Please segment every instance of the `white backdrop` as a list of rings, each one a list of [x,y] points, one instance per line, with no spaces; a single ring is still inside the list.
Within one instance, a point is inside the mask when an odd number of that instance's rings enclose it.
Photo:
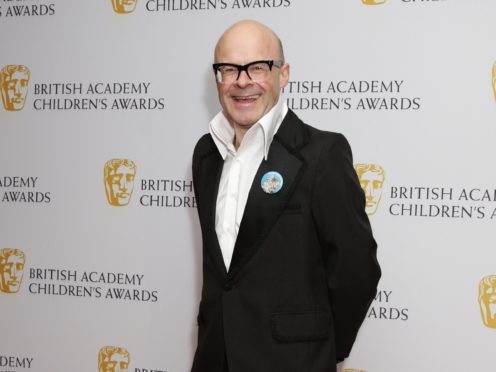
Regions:
[[[219,109],[211,67],[214,46],[221,33],[238,19],[253,18],[269,25],[281,36],[291,68],[291,84],[283,91],[289,105],[306,122],[320,128],[344,133],[352,145],[355,163],[380,165],[384,170],[383,183],[376,185],[376,194],[383,192],[376,212],[370,216],[377,242],[383,273],[378,294],[349,359],[343,364],[343,371],[389,372],[486,371],[493,369],[496,334],[495,262],[496,180],[494,170],[496,107],[492,71],[496,56],[494,45],[496,2],[489,0],[390,0],[375,5],[356,0],[140,0],[116,9],[130,12],[119,14],[111,1],[5,0],[0,2],[1,67],[5,73],[2,82],[5,97],[0,108],[0,248],[16,248],[24,257],[2,250],[0,306],[0,371],[99,371],[99,351],[108,345],[125,349],[121,356],[131,372],[186,372],[190,368],[196,341],[196,315],[200,292],[201,243],[191,183],[191,154],[197,139],[208,130],[208,122]],[[128,205],[114,206],[107,200],[104,182],[104,164],[111,159],[130,159],[135,164],[125,185],[130,196]],[[479,301],[479,282],[489,276],[481,301],[490,314],[484,319]],[[17,258],[16,274],[9,263]]]

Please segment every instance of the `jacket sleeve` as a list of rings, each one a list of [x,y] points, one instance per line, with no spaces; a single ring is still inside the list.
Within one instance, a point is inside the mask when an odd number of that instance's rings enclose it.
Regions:
[[[312,211],[322,248],[327,277],[336,341],[336,354],[338,361],[348,357],[358,332],[376,292],[381,273],[376,256],[377,247],[365,209],[365,197],[352,163],[352,155],[350,147],[344,136],[340,134],[334,134],[322,149],[319,160],[312,197]]]

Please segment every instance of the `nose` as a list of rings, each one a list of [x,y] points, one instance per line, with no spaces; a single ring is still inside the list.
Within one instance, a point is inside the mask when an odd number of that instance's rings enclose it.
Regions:
[[[242,88],[252,84],[252,80],[249,77],[246,71],[241,71],[239,76],[236,82],[237,85]]]

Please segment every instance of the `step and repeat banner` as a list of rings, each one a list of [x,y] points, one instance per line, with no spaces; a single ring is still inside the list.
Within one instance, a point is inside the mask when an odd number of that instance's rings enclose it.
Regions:
[[[190,169],[193,146],[219,108],[211,66],[215,43],[223,31],[235,21],[251,17],[268,25],[281,36],[292,76],[283,93],[290,107],[307,123],[322,129],[344,133],[353,147],[355,168],[367,198],[367,208],[378,244],[383,278],[350,357],[340,367],[341,372],[388,372],[493,371],[496,338],[496,177],[494,169],[496,134],[496,92],[495,1],[489,0],[105,0],[0,0],[0,371],[81,371],[188,372],[196,343],[196,317],[201,288],[201,242]]]

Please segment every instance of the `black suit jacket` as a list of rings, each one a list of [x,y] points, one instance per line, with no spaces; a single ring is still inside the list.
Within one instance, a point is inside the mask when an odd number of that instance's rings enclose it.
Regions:
[[[336,361],[348,356],[366,312],[375,295],[380,272],[376,257],[376,245],[364,207],[365,198],[352,164],[352,156],[347,140],[340,134],[321,131],[305,124],[290,110],[284,119],[270,146],[267,160],[262,161],[252,183],[228,272],[225,267],[215,229],[215,214],[217,194],[223,161],[210,135],[203,136],[196,145],[193,158],[193,177],[203,241],[203,286],[198,318],[198,344],[192,368],[192,372],[221,372],[226,356],[230,372],[335,372]],[[277,194],[265,194],[260,185],[260,179],[268,171],[278,171],[285,182]]]

